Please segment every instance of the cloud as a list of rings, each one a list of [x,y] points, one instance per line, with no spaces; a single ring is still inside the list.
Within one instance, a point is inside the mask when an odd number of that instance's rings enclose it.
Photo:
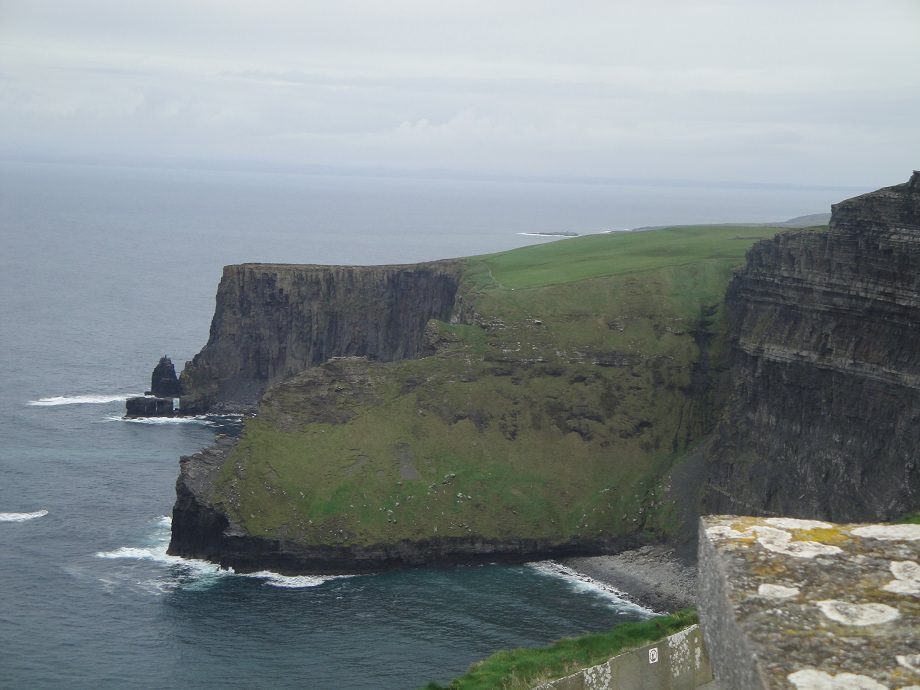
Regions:
[[[17,133],[0,142],[0,155],[44,153],[188,157],[349,166],[454,168],[471,172],[570,175],[647,175],[860,184],[902,176],[920,142],[914,123],[920,111],[920,45],[914,40],[920,11],[912,0],[756,3],[708,1],[631,4],[585,0],[576,11],[549,0],[447,3],[355,0],[331,3],[168,0],[142,5],[105,0],[60,3],[49,0],[6,0],[0,7],[0,131]]]

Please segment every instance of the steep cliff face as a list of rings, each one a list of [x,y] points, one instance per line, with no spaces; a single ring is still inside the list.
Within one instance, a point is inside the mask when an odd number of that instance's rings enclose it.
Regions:
[[[891,519],[920,505],[920,172],[908,182],[835,204],[828,232],[786,232],[752,247],[745,267],[730,283],[726,300],[735,333],[732,370],[734,393],[715,436],[705,509],[718,513],[775,513],[846,521]]]
[[[220,283],[208,343],[182,371],[182,412],[195,413],[218,409],[253,408],[266,387],[335,356],[365,356],[382,362],[417,357],[425,347],[425,327],[430,319],[448,320],[454,309],[459,268],[458,262],[438,262],[405,266],[380,266],[368,267],[246,264],[226,267]]]

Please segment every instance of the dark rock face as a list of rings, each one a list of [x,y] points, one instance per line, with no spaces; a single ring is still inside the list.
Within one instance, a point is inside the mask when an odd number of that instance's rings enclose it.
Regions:
[[[735,330],[732,371],[734,393],[716,433],[705,507],[710,513],[779,514],[847,521],[891,519],[920,506],[920,172],[908,182],[835,204],[828,232],[789,232],[753,246],[745,268],[731,281],[726,300]]]
[[[180,397],[181,393],[181,386],[174,366],[169,357],[163,356],[159,361],[153,371],[151,379],[151,394],[157,397],[164,398],[169,398]]]
[[[160,398],[148,396],[142,397],[134,397],[126,400],[126,417],[145,417],[174,416],[173,398]]]
[[[446,261],[426,264],[365,267],[249,264],[226,267],[219,288],[208,343],[186,366],[181,378],[184,393],[181,407],[186,414],[219,409],[252,409],[266,387],[335,356],[361,356],[386,361],[417,357],[426,348],[425,327],[430,319],[448,320],[454,312],[459,276],[458,264]]]
[[[218,439],[215,445],[205,449],[192,456],[180,457],[180,474],[176,484],[177,499],[173,509],[170,554],[189,556],[217,561],[220,557],[224,533],[229,523],[218,507],[205,505],[213,482],[227,454],[233,446],[234,439],[224,437]]]

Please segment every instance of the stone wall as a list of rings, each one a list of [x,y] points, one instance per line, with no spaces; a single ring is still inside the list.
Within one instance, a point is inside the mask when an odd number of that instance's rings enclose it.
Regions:
[[[649,645],[630,650],[594,667],[583,669],[572,675],[538,686],[533,690],[691,690],[705,686],[710,687],[712,673],[700,628],[695,625]]]
[[[699,566],[699,615],[715,678],[721,688],[746,690],[920,690],[920,525],[874,524],[835,524],[813,520],[717,516],[701,520]]]

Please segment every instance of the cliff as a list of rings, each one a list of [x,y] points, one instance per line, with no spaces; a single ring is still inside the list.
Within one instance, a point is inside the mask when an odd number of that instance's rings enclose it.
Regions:
[[[835,204],[828,232],[787,232],[753,246],[744,267],[729,284],[726,303],[733,333],[731,376],[734,390],[710,452],[706,510],[716,513],[777,514],[845,521],[892,519],[920,506],[920,252],[920,173],[914,173],[909,182]]]
[[[219,409],[236,411],[253,409],[266,387],[335,356],[364,356],[383,361],[414,358],[425,350],[425,327],[430,319],[448,320],[453,312],[458,284],[458,263],[447,261],[419,265],[367,267],[247,264],[226,267],[217,291],[216,306],[207,344],[182,371],[182,412],[192,414]]]
[[[182,460],[170,551],[250,570],[270,566],[285,572],[359,570],[397,565],[599,552],[656,540],[680,541],[694,528],[701,500],[708,512],[763,513],[846,521],[873,521],[897,517],[920,506],[920,173],[908,182],[836,204],[827,230],[716,226],[585,237],[484,257],[400,267],[236,266],[224,271],[209,343],[182,373],[185,411],[259,406],[237,442]]]
[[[219,409],[259,399],[257,415],[246,420],[244,434],[234,443],[182,460],[170,553],[208,558],[239,569],[270,567],[286,572],[361,570],[420,563],[533,558],[617,550],[668,534],[678,519],[662,498],[672,470],[714,424],[724,377],[724,324],[719,305],[729,277],[755,239],[773,234],[776,229],[722,226],[576,238],[501,254],[419,266],[366,268],[267,266],[229,267],[222,279],[210,342],[183,373],[184,409]],[[680,481],[680,491],[696,501],[699,476]]]

